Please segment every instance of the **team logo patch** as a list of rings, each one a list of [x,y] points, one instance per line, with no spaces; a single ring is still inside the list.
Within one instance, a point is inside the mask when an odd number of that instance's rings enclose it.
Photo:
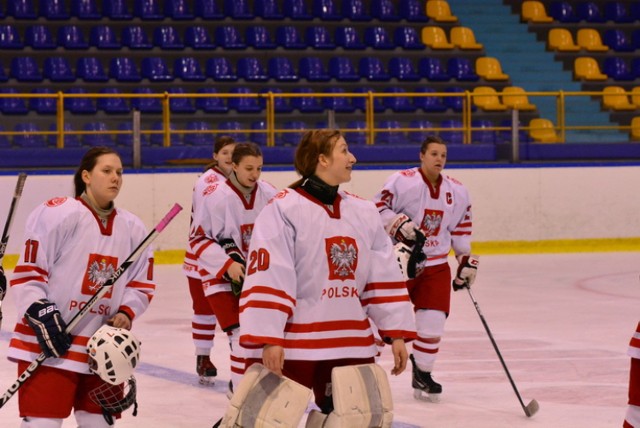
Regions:
[[[400,171],[400,174],[407,177],[411,177],[415,176],[416,172],[416,170],[412,169],[408,169],[406,170]]]
[[[289,192],[287,189],[285,189],[280,191],[272,198],[275,199],[281,199],[285,197]]]
[[[218,184],[213,184],[211,185],[206,187],[203,191],[202,196],[206,196],[214,192],[218,186]]]
[[[118,265],[118,261],[117,257],[106,256],[94,253],[90,254],[86,273],[83,280],[81,291],[83,295],[92,295],[113,275],[116,270]],[[112,288],[105,296],[105,298],[110,298],[112,294]]]
[[[211,174],[206,177],[205,178],[205,182],[210,184],[218,181],[218,177],[217,174]]]
[[[56,197],[49,200],[45,203],[46,206],[51,207],[55,207],[60,205],[64,203],[67,199],[67,197]]]
[[[421,223],[421,229],[425,232],[425,236],[438,236],[443,217],[443,211],[437,210],[425,209],[424,213],[424,217]]]
[[[240,226],[240,230],[242,243],[242,250],[246,255],[248,252],[249,246],[254,225],[252,224],[245,224]]]
[[[358,257],[358,247],[354,238],[342,236],[338,236],[325,239],[325,245],[329,270],[329,280],[339,280],[343,281],[351,279],[355,280],[355,271],[357,267]]]

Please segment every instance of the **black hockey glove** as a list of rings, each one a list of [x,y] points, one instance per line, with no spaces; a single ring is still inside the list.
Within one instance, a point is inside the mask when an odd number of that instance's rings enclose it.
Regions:
[[[46,299],[41,299],[30,305],[24,315],[28,323],[35,332],[37,337],[38,342],[45,356],[58,358],[65,354],[71,346],[71,338],[69,334],[65,332],[66,324],[62,318],[55,303],[50,302]]]
[[[225,239],[220,241],[220,244],[227,254],[232,260],[245,266],[246,266],[246,262],[242,253],[235,243],[233,239]],[[239,296],[241,293],[243,284],[243,280],[237,281],[230,278],[226,272],[223,276],[224,279],[230,282],[232,291],[235,296]]]
[[[6,294],[7,288],[7,282],[4,270],[2,266],[0,264],[0,301],[4,301],[3,300]]]
[[[479,257],[476,255],[467,255],[459,257],[459,264],[456,275],[452,283],[454,291],[460,290],[466,287],[470,287],[475,280],[477,273],[477,269],[479,265]]]
[[[420,272],[417,267],[424,262],[427,258],[423,251],[426,238],[424,234],[419,230],[415,228],[415,242],[411,252],[407,266],[407,276],[410,278],[414,278],[420,274]]]

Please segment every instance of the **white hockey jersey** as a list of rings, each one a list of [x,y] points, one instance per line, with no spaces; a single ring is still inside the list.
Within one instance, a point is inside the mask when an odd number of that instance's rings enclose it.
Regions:
[[[198,178],[194,186],[192,197],[192,205],[188,245],[187,246],[183,267],[183,271],[187,277],[200,279],[196,257],[192,250],[192,243],[195,245],[194,239],[195,235],[194,219],[197,211],[203,204],[202,200],[209,192],[210,186],[216,183],[225,182],[227,178],[220,170],[214,167],[207,170]]]
[[[267,203],[278,191],[273,186],[265,181],[259,180],[251,193],[250,200],[246,200],[244,196],[230,181],[216,182],[207,187],[203,195],[201,207],[196,211],[193,224],[195,231],[190,243],[191,249],[196,256],[205,296],[224,291],[231,291],[231,284],[222,278],[232,261],[223,249],[218,243],[224,239],[232,239],[246,257],[248,250],[255,219],[259,213]]]
[[[472,214],[470,198],[466,189],[460,182],[441,173],[438,185],[433,188],[418,166],[392,174],[385,183],[381,191],[373,198],[386,226],[391,223],[396,214],[403,213],[409,217],[420,229],[426,237],[424,249],[427,259],[425,266],[430,266],[445,263],[452,247],[456,255],[471,253]]]
[[[265,207],[256,221],[250,247],[245,281],[240,302],[240,343],[244,346],[247,357],[260,358],[264,344],[284,345],[286,359],[315,361],[329,359],[374,357],[377,352],[369,316],[384,337],[397,338],[415,338],[413,311],[408,294],[392,250],[391,241],[384,231],[380,217],[371,202],[341,191],[332,207],[325,206],[302,189],[284,189]]]
[[[8,352],[9,359],[31,361],[41,352],[34,332],[22,315],[33,302],[44,298],[56,303],[63,319],[68,322],[109,278],[147,235],[145,228],[141,220],[130,212],[115,208],[104,225],[94,211],[82,200],[63,197],[52,199],[36,208],[28,217],[25,228],[24,247],[10,283],[20,317],[17,321]],[[151,245],[122,275],[107,294],[99,301],[72,331],[73,341],[70,351],[61,358],[49,358],[43,364],[81,373],[89,373],[86,345],[93,333],[118,311],[123,311],[133,319],[141,315],[147,308],[155,292],[155,284],[153,280],[153,253]]]

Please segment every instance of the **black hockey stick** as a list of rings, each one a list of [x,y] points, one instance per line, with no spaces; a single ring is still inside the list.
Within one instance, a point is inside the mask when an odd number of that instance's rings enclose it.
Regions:
[[[474,296],[469,286],[467,285],[463,285],[467,290],[472,301],[479,316],[486,331],[497,354],[506,374],[517,397],[527,417],[532,417],[539,409],[539,403],[534,399],[525,406],[520,394],[511,376],[504,360],[495,341],[487,323]]]
[[[101,298],[111,289],[113,285],[126,270],[130,265],[134,263],[143,252],[159,234],[182,209],[180,205],[176,203],[173,207],[158,224],[144,239],[112,275],[96,292],[79,311],[68,323],[65,332],[70,334],[73,329]],[[47,358],[44,353],[41,353],[19,376],[0,399],[0,408],[2,408],[7,402],[44,362]]]
[[[2,324],[2,302],[6,294],[7,288],[6,278],[4,274],[4,270],[2,268],[2,261],[4,257],[9,237],[9,233],[14,214],[21,196],[27,176],[27,173],[20,173],[17,181],[12,200],[0,242],[0,328]]]

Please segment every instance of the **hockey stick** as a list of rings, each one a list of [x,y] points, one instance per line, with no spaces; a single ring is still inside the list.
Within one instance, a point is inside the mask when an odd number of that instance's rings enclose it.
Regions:
[[[159,234],[182,209],[180,205],[176,203],[173,207],[157,225],[144,239],[112,275],[96,292],[79,311],[68,323],[65,332],[70,334],[73,329],[101,298],[111,289],[113,285],[126,270],[130,265],[134,263],[143,252]],[[47,358],[44,353],[41,353],[19,376],[0,399],[0,408],[2,408],[6,403],[43,363]]]
[[[507,376],[516,395],[527,417],[532,417],[539,409],[539,403],[534,399],[525,406],[520,394],[511,376],[504,360],[495,341],[487,323],[473,294],[469,286],[467,285],[463,285],[467,290],[485,329],[496,352]]]
[[[27,175],[26,173],[20,173],[16,185],[13,197],[0,242],[0,275],[2,275],[0,287],[0,328],[2,324],[2,302],[5,296],[7,289],[6,278],[4,275],[4,271],[2,268],[2,261],[4,257],[9,237],[9,233],[12,221],[13,221],[14,213],[16,209],[23,190]]]

